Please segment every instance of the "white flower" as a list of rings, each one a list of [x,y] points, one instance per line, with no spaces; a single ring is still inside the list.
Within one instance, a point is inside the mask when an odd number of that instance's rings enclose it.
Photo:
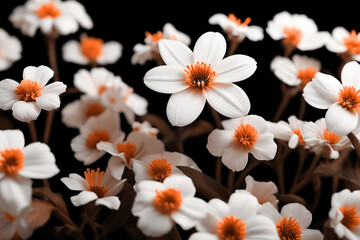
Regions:
[[[319,48],[323,46],[329,38],[329,33],[327,32],[318,31],[317,25],[314,21],[303,14],[291,14],[285,11],[283,11],[276,14],[272,20],[268,21],[266,31],[270,36],[274,40],[282,40],[284,44],[293,46],[297,48],[302,51],[314,50]]]
[[[170,123],[175,126],[184,126],[189,124],[195,120],[201,113],[206,101],[219,113],[230,118],[237,118],[243,116],[249,112],[250,108],[250,102],[245,92],[232,82],[241,81],[251,76],[256,70],[256,62],[253,58],[239,54],[230,56],[223,59],[226,49],[226,39],[219,33],[207,32],[198,39],[195,45],[193,52],[185,45],[178,41],[168,40],[160,40],[159,45],[160,53],[166,65],[156,67],[148,71],[144,77],[144,83],[151,89],[158,92],[172,94],[168,102],[166,111]]]
[[[297,86],[301,85],[302,88],[304,88],[308,82],[309,82],[314,78],[316,73],[320,71],[321,67],[321,62],[313,58],[299,55],[295,54],[291,60],[285,57],[277,56],[272,60],[270,68],[279,79],[285,83],[290,86]]]
[[[332,195],[331,204],[331,208],[329,212],[330,226],[334,228],[335,232],[339,238],[345,238],[351,240],[356,240],[360,238],[360,191],[358,190],[352,192],[348,189],[345,189]]]
[[[329,131],[342,136],[348,134],[354,130],[358,124],[360,104],[360,83],[359,79],[360,75],[360,66],[356,61],[351,61],[344,65],[341,74],[341,83],[334,77],[330,75],[322,73],[317,73],[315,78],[305,86],[303,96],[307,103],[316,108],[323,109],[328,109],[325,116],[326,124],[327,128]]]
[[[133,165],[133,160],[138,159],[147,154],[164,152],[165,150],[164,144],[158,139],[151,137],[144,133],[135,131],[128,134],[125,141],[125,134],[123,134],[116,139],[116,140],[112,142],[108,142],[102,141],[97,144],[97,149],[110,153],[112,155],[108,161],[108,165],[111,173],[116,179],[120,179],[123,173],[125,167],[132,169]]]
[[[291,239],[314,240],[322,240],[323,236],[319,230],[311,229],[307,228],[310,226],[312,220],[312,216],[311,212],[302,205],[298,203],[293,203],[287,204],[283,206],[280,213],[278,211],[274,206],[269,203],[266,203],[259,207],[259,214],[266,216],[274,222],[276,226],[280,239]]]
[[[118,114],[109,109],[97,116],[90,117],[84,125],[79,128],[80,134],[71,140],[71,149],[74,151],[75,155],[74,155],[77,160],[82,161],[85,165],[89,165],[93,163],[103,156],[106,152],[97,148],[97,144],[102,141],[113,142],[123,134],[120,128],[120,119]]]
[[[145,32],[146,38],[144,39],[145,45],[139,43],[135,45],[133,49],[134,53],[131,59],[131,62],[133,65],[138,64],[144,65],[146,61],[152,60],[158,56],[159,52],[158,45],[158,41],[161,39],[170,39],[180,41],[186,45],[190,45],[191,40],[189,36],[179,31],[170,23],[166,23],[163,28],[163,32],[159,31],[156,33],[152,34],[149,32]]]
[[[263,30],[260,26],[249,26],[250,21],[251,23],[251,18],[247,17],[243,22],[233,14],[226,15],[221,13],[216,13],[218,14],[215,14],[209,18],[209,23],[214,25],[217,24],[223,29],[225,33],[227,33],[229,38],[232,39],[230,38],[236,37],[238,41],[242,41],[245,37],[252,41],[258,41],[263,40],[264,37]]]
[[[60,180],[71,190],[77,191],[81,191],[78,195],[71,197],[71,201],[74,206],[79,206],[84,205],[90,202],[95,200],[95,205],[101,205],[105,206],[110,209],[118,210],[120,206],[120,199],[116,196],[122,189],[126,180],[126,179],[120,181],[113,178],[107,168],[106,172],[100,170],[98,167],[96,171],[88,168],[84,173],[85,178],[75,173],[69,174],[69,177],[64,177]]]
[[[67,35],[75,32],[79,29],[79,25],[84,28],[89,29],[93,28],[93,23],[83,6],[79,2],[75,1],[47,0],[28,0],[25,4],[15,8],[9,18],[13,25],[21,30],[22,34],[33,37],[39,27],[43,34],[50,34],[54,29],[62,35]]]
[[[322,118],[314,122],[308,122],[304,123],[303,128],[303,136],[302,134],[304,140],[308,145],[312,147],[311,150],[318,154],[321,154],[325,156],[336,160],[339,156],[339,151],[351,146],[351,142],[349,140],[347,136],[341,136],[329,131],[324,118]]]
[[[14,36],[10,36],[4,29],[0,28],[0,71],[3,71],[11,67],[14,62],[19,60],[21,57],[22,47],[21,43],[18,38]]]
[[[165,179],[163,183],[149,180],[141,181],[137,186],[137,192],[132,209],[133,215],[139,217],[137,224],[137,226],[146,236],[153,237],[159,237],[164,235],[170,231],[173,227],[174,223],[178,224],[183,230],[188,230],[195,226],[195,222],[199,219],[205,216],[206,202],[199,198],[194,197],[196,190],[191,179],[188,177],[180,175],[174,175]]]
[[[133,160],[133,170],[135,175],[135,179],[136,183],[145,180],[155,180],[161,182],[163,182],[166,178],[175,174],[184,174],[175,166],[187,166],[197,170],[201,171],[197,165],[192,159],[185,155],[177,152],[169,152],[165,152],[152,154],[148,154],[142,157],[137,160]]]
[[[10,177],[17,179],[18,176],[26,178],[37,179],[44,179],[51,178],[59,172],[55,162],[55,157],[47,145],[39,142],[35,142],[25,146],[25,141],[23,133],[19,130],[0,130],[0,179]]]
[[[219,199],[213,199],[208,202],[208,212],[205,218],[200,219],[196,225],[196,230],[199,231],[190,236],[189,240],[202,240],[207,239],[212,240],[235,239],[249,240],[253,239],[272,240],[279,239],[274,223],[268,218],[257,214],[259,206],[256,198],[248,193],[238,192],[231,195],[227,203],[226,203]]]
[[[328,42],[327,41],[326,47],[329,51],[337,53],[345,53],[351,56],[353,60],[360,61],[360,33],[356,33],[355,29],[350,31],[352,32],[350,32],[343,27],[337,26],[339,27],[335,27],[332,31],[332,35]]]
[[[247,166],[249,152],[258,160],[272,160],[275,156],[277,150],[277,146],[273,138],[274,138],[273,134],[267,132],[267,126],[266,122],[262,117],[255,115],[249,115],[238,119],[231,119],[222,121],[222,125],[224,126],[224,130],[216,129],[211,132],[208,138],[207,148],[211,154],[218,157],[222,156],[222,160],[223,164],[233,171],[241,171]]]
[[[153,137],[157,137],[157,135],[159,132],[160,131],[156,128],[152,127],[152,126],[148,121],[144,121],[140,123],[140,122],[135,121],[134,123],[133,121],[131,128],[132,126],[132,131],[138,131],[146,133]]]
[[[103,65],[110,64],[114,64],[121,56],[123,47],[119,42],[113,41],[104,42],[102,39],[93,37],[88,37],[82,34],[80,42],[78,42],[75,40],[70,40],[64,44],[62,49],[63,59],[68,62],[70,62],[82,65],[95,64]]]
[[[3,110],[8,110],[12,109],[13,115],[18,121],[29,122],[37,119],[42,109],[50,111],[60,107],[60,100],[59,95],[66,91],[66,85],[61,82],[54,82],[46,85],[53,76],[54,72],[49,68],[45,66],[33,67],[35,66],[27,66],[23,72],[23,80],[19,83],[11,79],[5,79],[0,82],[0,108]]]

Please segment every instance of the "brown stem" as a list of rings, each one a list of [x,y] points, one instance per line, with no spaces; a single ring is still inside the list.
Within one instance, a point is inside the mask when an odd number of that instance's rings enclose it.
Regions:
[[[299,120],[303,120],[305,115],[306,109],[306,104],[307,104],[304,98],[304,97],[301,96],[300,99],[300,105],[298,115],[297,119],[298,118]]]
[[[291,99],[299,92],[300,88],[298,87],[289,87],[284,83],[282,83],[281,87],[282,95],[282,99],[280,104],[273,118],[273,122],[276,122],[280,120],[280,119],[287,107],[290,102]]]
[[[228,176],[228,181],[227,185],[229,190],[231,191],[229,192],[233,192],[234,190],[235,177],[236,173],[234,171],[230,170],[229,169]]]
[[[31,140],[32,142],[36,142],[38,141],[36,128],[35,123],[34,121],[30,121],[28,124],[30,134]]]
[[[360,144],[358,139],[355,135],[354,133],[350,132],[347,136],[350,140],[355,150],[358,157],[360,158]]]
[[[246,177],[250,171],[254,169],[256,167],[261,163],[260,161],[256,160],[252,157],[251,156],[253,155],[250,155],[249,158],[249,162],[248,164],[237,179],[235,183],[235,189],[239,188]]]
[[[207,103],[207,105],[209,109],[215,123],[216,127],[216,128],[220,129],[224,129],[223,128],[221,121],[222,121],[220,115],[211,107],[209,103]]]
[[[217,157],[216,162],[215,177],[216,180],[220,183],[222,183],[222,164],[221,157]]]
[[[300,176],[303,169],[304,164],[306,159],[308,155],[308,151],[304,148],[300,148],[302,149],[299,149],[298,165],[292,185],[290,189],[293,189],[298,181]]]

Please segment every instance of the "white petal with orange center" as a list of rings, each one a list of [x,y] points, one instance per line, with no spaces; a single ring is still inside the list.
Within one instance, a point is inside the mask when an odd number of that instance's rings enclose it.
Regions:
[[[331,132],[332,132],[338,135],[343,136],[348,134],[355,129],[358,123],[358,112],[354,110],[353,111],[349,111],[345,109],[337,103],[335,103],[330,107],[326,113],[325,117],[327,129]]]
[[[194,58],[193,53],[190,48],[181,42],[180,41],[163,39],[159,41],[159,48],[160,54],[163,60],[166,64],[167,65],[181,67],[185,67],[186,65],[190,65],[194,62]]]
[[[25,80],[27,79],[38,82],[40,85],[41,86],[45,86],[50,79],[54,76],[54,74],[53,70],[46,66],[42,65],[38,67],[33,66],[29,66],[24,69],[23,74],[23,79]]]
[[[116,62],[121,56],[123,47],[122,46],[119,42],[114,41],[110,41],[105,43],[104,43],[101,55],[98,57],[96,61],[100,64],[103,65],[108,64],[112,64]]]
[[[292,204],[287,204],[281,208],[281,216],[289,218],[290,217],[294,218],[298,224],[299,224],[301,229],[305,229],[309,227],[311,223],[312,219],[312,215],[310,211],[308,210],[302,205],[298,203],[290,203]]]
[[[42,91],[41,92],[41,96],[37,97],[35,101],[38,106],[43,109],[47,111],[51,111],[52,110],[60,107],[60,99],[59,95],[64,92],[66,91],[66,85],[61,82],[54,82],[44,87]]]
[[[278,56],[277,56],[272,60],[270,68],[274,72],[275,76],[285,83],[290,86],[296,86],[300,84],[301,82],[297,77],[298,72],[294,64],[289,58]]]
[[[221,34],[217,32],[207,32],[200,36],[196,43],[195,44],[193,52],[194,52],[194,62],[206,62],[204,63],[209,64],[213,67],[217,67],[215,66],[222,60],[225,55],[226,49],[226,41],[222,34]]]
[[[345,64],[341,72],[341,80],[343,85],[346,86],[352,86],[356,89],[359,90],[360,88],[360,66],[356,61],[352,61]]]
[[[89,63],[89,61],[81,52],[81,50],[79,42],[75,40],[70,40],[64,44],[62,50],[62,56],[65,61],[70,62],[76,63],[81,65],[85,65]]]

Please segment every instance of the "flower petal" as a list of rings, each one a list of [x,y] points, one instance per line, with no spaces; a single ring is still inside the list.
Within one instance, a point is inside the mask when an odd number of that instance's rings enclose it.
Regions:
[[[228,204],[230,208],[231,213],[236,217],[240,219],[246,220],[250,219],[257,214],[257,212],[259,205],[258,201],[256,197],[250,194],[237,192],[231,195],[228,201]]]
[[[246,166],[248,161],[248,152],[244,151],[240,148],[235,145],[234,145],[231,147],[226,149],[223,154],[222,159],[223,164],[233,171],[239,171],[243,170]]]
[[[204,62],[214,67],[222,60],[225,55],[226,49],[226,41],[222,34],[221,34],[217,32],[207,32],[200,36],[200,37],[195,44],[194,49],[194,62]]]
[[[234,140],[233,136],[233,132],[226,130],[215,129],[209,134],[207,144],[206,146],[209,152],[214,156],[215,156],[219,157],[223,155],[225,150],[231,146]]]
[[[274,140],[274,136],[269,133],[265,133],[261,135],[261,136],[257,141],[250,151],[251,154],[258,160],[271,160],[275,157],[277,149],[277,146]]]
[[[183,43],[179,41],[173,40],[163,39],[161,40],[160,40],[158,45],[159,47],[160,54],[164,62],[168,65],[176,66],[184,68],[187,65],[191,65],[193,62],[193,54],[190,48]]]
[[[12,107],[13,114],[14,118],[20,121],[25,122],[29,122],[37,119],[41,111],[41,108],[37,106],[34,102],[30,102],[18,101]]]
[[[325,117],[327,130],[341,136],[344,136],[348,134],[355,129],[358,123],[358,115],[357,111],[349,111],[345,109],[340,105],[336,103],[331,106],[327,111]]]
[[[269,240],[278,239],[278,233],[274,224],[270,219],[264,216],[257,215],[249,219],[246,223],[246,233],[248,238],[251,239],[256,239]]]
[[[101,205],[105,206],[110,209],[114,210],[118,210],[120,206],[121,203],[120,202],[119,197],[115,196],[110,196],[106,197],[100,198],[95,201],[95,205]]]
[[[98,58],[96,61],[100,64],[104,65],[107,64],[114,64],[121,56],[123,47],[122,46],[119,42],[113,41],[109,41],[104,44],[102,49],[102,53]]]
[[[85,190],[89,187],[87,183],[80,175],[74,173],[69,175],[71,176],[69,177],[64,177],[60,179],[70,190],[80,191],[84,191]]]
[[[13,80],[9,79],[5,79],[1,81],[0,82],[0,97],[1,95],[0,102],[0,108],[3,110],[10,110],[14,104],[15,103],[19,100],[17,96],[14,91],[17,87],[19,84],[19,83]]]
[[[346,86],[352,86],[358,90],[359,88],[360,90],[360,83],[359,79],[360,75],[360,66],[356,61],[352,61],[345,64],[341,72],[341,80],[343,85]]]
[[[42,65],[38,67],[30,66],[26,67],[23,72],[23,79],[28,79],[30,80],[37,81],[41,86],[45,86],[50,79],[54,76],[54,71],[48,67],[43,65]]]
[[[61,82],[55,82],[53,83],[48,85],[43,89],[42,94],[41,96],[36,98],[36,104],[41,108],[47,111],[52,111],[50,110],[56,109],[60,107],[60,99],[59,95],[64,92],[65,92],[66,88],[66,85]]]
[[[0,150],[2,150],[5,148],[18,148],[22,149],[23,148],[25,143],[25,139],[23,134],[20,130],[14,129],[16,130],[12,130],[8,129],[10,130],[1,130],[0,133]]]
[[[109,159],[108,164],[109,170],[111,174],[115,179],[120,180],[123,174],[125,168],[125,164],[122,159],[116,156],[113,156]]]
[[[83,191],[78,194],[79,195],[73,196],[70,199],[74,206],[78,207],[79,206],[84,205],[96,199],[98,199],[97,195],[93,192],[89,191]]]
[[[281,212],[281,216],[289,218],[290,217],[294,218],[298,224],[299,224],[301,229],[305,229],[309,227],[311,223],[312,219],[312,215],[310,211],[308,210],[302,205],[298,203],[289,203],[282,207]]]
[[[161,214],[151,207],[148,207],[142,211],[137,223],[137,227],[142,231],[142,233],[149,237],[159,237],[164,235],[167,233],[171,230],[173,226],[173,222],[172,222],[170,217],[166,215]]]
[[[78,42],[74,40],[70,40],[64,44],[62,50],[62,54],[64,61],[69,62],[70,62],[82,65],[87,65],[89,62],[89,60],[82,54],[81,49],[79,42]]]

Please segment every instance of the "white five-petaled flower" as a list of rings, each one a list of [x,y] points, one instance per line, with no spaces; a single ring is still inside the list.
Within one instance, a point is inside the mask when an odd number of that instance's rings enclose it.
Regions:
[[[303,96],[307,103],[316,108],[323,109],[328,109],[325,116],[326,124],[327,128],[329,131],[341,136],[346,135],[353,131],[357,126],[359,122],[360,98],[360,83],[359,79],[360,75],[360,66],[356,61],[352,61],[344,65],[341,74],[341,83],[334,77],[330,75],[322,73],[317,73],[315,78],[305,86]]]
[[[0,71],[6,70],[7,69],[11,67],[14,62],[19,60],[21,57],[22,47],[21,43],[18,38],[14,36],[10,36],[4,29],[0,28]]]
[[[126,180],[124,179],[120,181],[113,178],[110,173],[108,169],[104,172],[97,168],[97,171],[88,169],[84,173],[85,178],[75,173],[69,174],[69,177],[64,177],[60,180],[71,190],[77,191],[81,191],[78,195],[71,197],[71,201],[74,206],[79,206],[84,205],[90,202],[95,200],[95,205],[102,205],[114,210],[118,210],[120,206],[120,199],[116,196],[122,189]]]
[[[29,122],[37,119],[42,109],[50,111],[60,107],[60,100],[59,95],[66,91],[66,85],[61,82],[54,82],[46,85],[53,76],[54,72],[49,68],[45,66],[33,67],[35,66],[27,66],[23,72],[23,80],[19,83],[11,79],[5,79],[0,82],[0,108],[3,110],[8,110],[12,109],[13,115],[18,121]]]
[[[246,36],[249,40],[254,41],[258,41],[263,40],[264,37],[263,30],[260,26],[251,25],[249,26],[250,21],[251,23],[251,18],[247,17],[244,21],[242,21],[233,14],[226,15],[221,13],[216,13],[218,14],[215,14],[209,18],[209,23],[214,25],[217,24],[224,30],[224,32],[228,34],[228,38],[230,39],[237,38],[237,41],[241,42]]]
[[[113,41],[104,42],[101,38],[89,37],[82,35],[79,43],[75,40],[70,40],[64,44],[62,49],[63,57],[65,61],[74,63],[82,65],[97,64],[101,65],[112,64],[116,62],[121,56],[123,47],[119,42]]]
[[[158,92],[172,94],[168,102],[166,112],[170,123],[175,126],[184,126],[190,124],[199,116],[203,109],[206,101],[219,113],[231,118],[238,118],[247,114],[250,109],[250,102],[245,92],[232,82],[241,81],[251,76],[255,71],[257,66],[255,60],[248,56],[238,54],[227,57],[223,59],[226,49],[226,39],[219,33],[211,32],[207,32],[198,39],[192,52],[185,44],[178,41],[168,40],[160,40],[159,45],[160,53],[166,65],[156,67],[148,71],[144,77],[144,84],[153,90]]]
[[[199,198],[194,197],[196,190],[192,181],[189,177],[180,175],[174,175],[167,178],[162,182],[147,180],[142,181],[137,184],[137,192],[131,212],[138,217],[137,227],[147,236],[152,237],[159,237],[164,235],[172,229],[175,223],[179,225],[183,230],[188,230],[195,226],[197,220],[205,216],[207,207],[206,202]]]
[[[136,122],[138,121],[133,122],[131,126],[132,127],[132,131],[139,131],[148,134],[153,137],[157,137],[158,133],[159,133],[159,129],[153,127],[149,122],[145,120],[146,121],[140,122]]]
[[[345,238],[351,240],[356,240],[360,238],[360,190],[352,191],[352,193],[349,189],[345,189],[341,191],[333,194],[331,200],[331,208],[329,212],[330,226],[334,228],[335,232],[339,238]]]
[[[15,8],[9,18],[13,25],[21,30],[22,34],[32,37],[34,36],[38,28],[40,29],[43,34],[50,34],[54,29],[61,35],[67,35],[75,32],[79,29],[79,25],[84,28],[89,29],[93,28],[93,23],[86,11],[83,5],[76,1],[46,0],[28,0],[24,5],[18,6]]]
[[[274,206],[269,203],[266,203],[259,207],[259,214],[263,215],[267,217],[273,221],[276,226],[277,231],[280,239],[308,240],[322,240],[323,236],[319,230],[311,229],[307,228],[310,226],[312,220],[312,216],[311,212],[302,205],[298,203],[293,203],[287,204],[283,206],[280,213],[278,211]]]
[[[198,221],[196,225],[196,230],[199,231],[190,236],[189,240],[201,240],[205,239],[212,240],[238,239],[245,240],[255,239],[270,240],[274,240],[279,239],[274,223],[268,218],[257,214],[259,206],[256,197],[244,192],[238,192],[231,195],[227,203],[219,199],[211,199],[208,204],[208,210],[206,216]]]
[[[277,149],[273,134],[267,131],[267,126],[266,122],[262,117],[255,115],[249,115],[238,119],[231,119],[222,121],[222,125],[224,126],[224,130],[216,129],[211,132],[208,138],[207,148],[211,154],[218,157],[222,156],[222,161],[225,166],[234,171],[241,171],[247,166],[249,152],[258,160],[272,160],[275,156]]]
[[[328,42],[327,41],[326,47],[329,51],[337,53],[345,53],[350,56],[353,60],[360,61],[360,33],[356,33],[355,29],[350,31],[352,32],[350,32],[343,27],[337,26],[339,27],[335,27],[332,31],[332,35]]]

